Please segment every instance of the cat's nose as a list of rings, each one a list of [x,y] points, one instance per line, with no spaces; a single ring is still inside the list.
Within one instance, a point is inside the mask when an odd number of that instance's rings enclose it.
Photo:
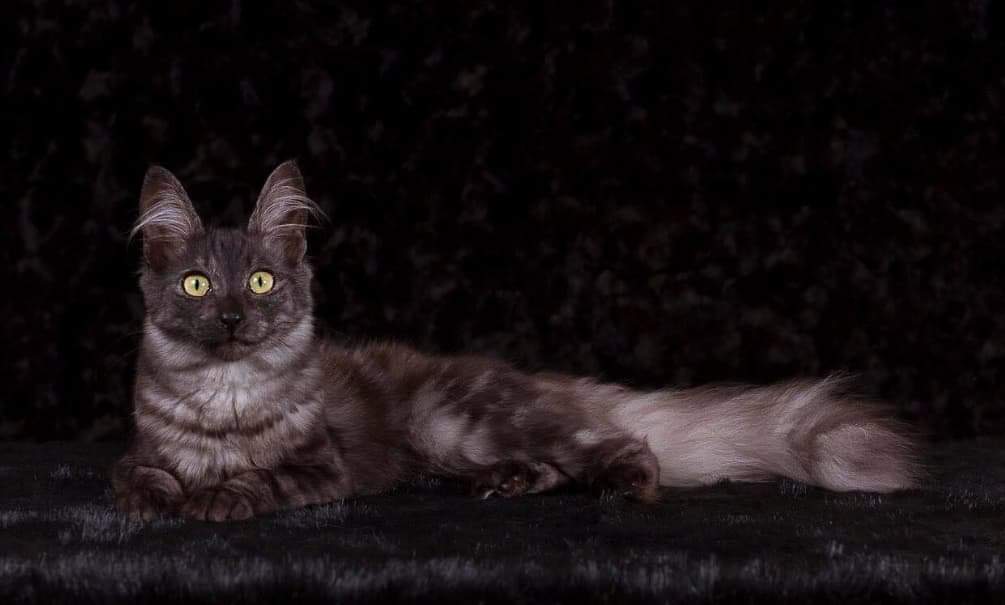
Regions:
[[[220,314],[219,319],[228,329],[233,330],[242,321],[243,317],[240,312],[232,311],[225,311]]]

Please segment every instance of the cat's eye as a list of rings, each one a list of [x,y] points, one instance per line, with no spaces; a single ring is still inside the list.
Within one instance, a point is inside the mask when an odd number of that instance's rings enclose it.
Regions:
[[[207,277],[202,274],[195,273],[185,276],[182,282],[182,287],[185,293],[194,297],[203,297],[210,291],[211,283]]]
[[[270,273],[266,271],[256,271],[251,276],[249,280],[249,287],[251,291],[257,294],[265,294],[272,290],[274,286],[274,276]]]

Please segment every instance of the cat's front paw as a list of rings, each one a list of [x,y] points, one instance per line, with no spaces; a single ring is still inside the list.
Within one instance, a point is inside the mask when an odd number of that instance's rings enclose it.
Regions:
[[[220,486],[216,486],[195,491],[182,506],[181,511],[183,515],[192,519],[219,522],[234,520],[236,521],[250,519],[254,514],[253,505],[248,497],[230,488]]]
[[[166,514],[172,514],[176,511],[184,496],[183,488],[174,477],[165,471],[152,467],[138,466],[130,471],[129,482],[116,488],[115,503],[117,508],[136,520],[150,520]]]

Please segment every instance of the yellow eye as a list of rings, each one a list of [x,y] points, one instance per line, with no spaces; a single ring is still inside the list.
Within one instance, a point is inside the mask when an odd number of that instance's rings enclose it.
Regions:
[[[183,279],[182,286],[185,293],[194,297],[203,297],[209,292],[211,285],[210,281],[205,275],[199,274],[190,274]]]
[[[251,276],[249,280],[249,287],[251,291],[257,294],[265,294],[272,290],[274,283],[274,276],[270,273],[266,271],[256,271]]]

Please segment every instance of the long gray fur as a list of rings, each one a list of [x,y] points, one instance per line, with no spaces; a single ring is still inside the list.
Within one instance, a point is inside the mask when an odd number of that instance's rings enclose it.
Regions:
[[[764,387],[713,387],[681,391],[641,392],[588,379],[548,373],[527,374],[500,360],[473,356],[432,356],[390,342],[348,348],[315,337],[304,228],[318,210],[306,195],[298,168],[286,161],[269,176],[246,229],[205,229],[179,181],[164,168],[151,168],[144,182],[136,231],[144,237],[144,266],[139,280],[147,310],[134,394],[135,434],[128,452],[112,470],[118,507],[139,518],[171,513],[220,522],[361,494],[379,493],[419,471],[469,479],[477,494],[512,496],[543,491],[571,482],[611,486],[643,502],[657,499],[658,487],[785,476],[837,490],[889,491],[911,487],[920,474],[910,433],[876,408],[844,393],[842,380],[804,380]],[[207,276],[213,285],[206,297],[187,296],[180,283],[193,271]],[[251,273],[264,269],[276,276],[274,289],[257,295],[247,288]]]

